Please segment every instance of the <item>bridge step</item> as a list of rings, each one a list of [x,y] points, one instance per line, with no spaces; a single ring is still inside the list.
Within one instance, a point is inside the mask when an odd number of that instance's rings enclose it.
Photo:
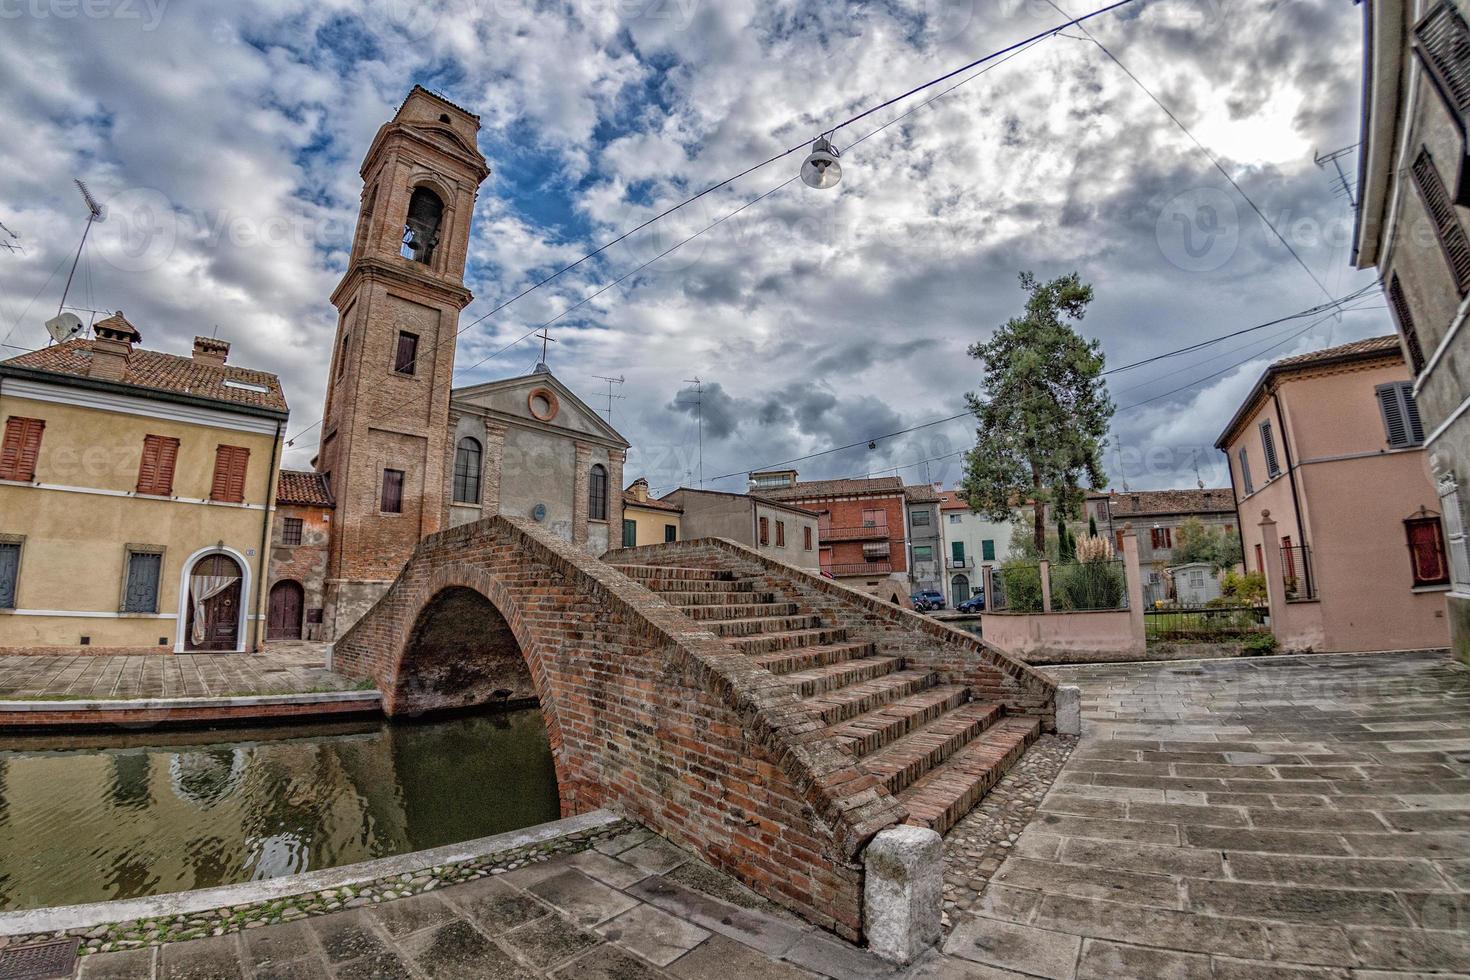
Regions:
[[[902,698],[916,694],[936,685],[936,677],[931,670],[902,670],[840,690],[828,692],[816,697],[807,699],[807,703],[818,711],[823,721],[829,725],[855,717]]]
[[[728,642],[743,652],[749,654],[762,654],[807,647],[833,644],[845,641],[848,637],[847,630],[839,628],[817,628],[771,633],[748,637],[730,638]]]
[[[719,604],[693,604],[680,607],[682,612],[690,618],[700,621],[714,621],[708,624],[713,625],[720,621],[759,620],[775,617],[786,617],[798,614],[800,607],[796,602],[753,602],[739,605]]]
[[[1003,708],[998,704],[978,702],[964,705],[943,715],[864,759],[861,765],[863,770],[883,781],[891,793],[897,794],[924,775],[937,768],[979,736],[1002,716]]]
[[[734,573],[726,570],[697,567],[645,565],[615,565],[614,567],[629,577],[637,579],[692,580],[713,581],[730,581],[735,578]]]
[[[734,579],[650,578],[631,576],[646,588],[662,595],[694,592],[717,595],[721,597],[755,591],[756,579]]]
[[[876,643],[843,643],[802,648],[798,650],[778,652],[756,655],[751,658],[757,664],[778,675],[783,675],[831,664],[844,662],[875,655],[877,651]]]
[[[806,698],[858,684],[902,670],[903,662],[901,658],[895,657],[873,656],[837,663],[785,675],[784,679],[795,686],[801,697]]]
[[[829,733],[860,757],[868,755],[964,704],[968,696],[968,689],[959,685],[940,685],[829,727]]]
[[[777,593],[768,591],[733,591],[725,589],[713,589],[699,592],[687,591],[660,591],[660,597],[671,604],[679,607],[688,615],[694,607],[722,607],[732,610],[742,609],[749,606],[777,603],[780,598]],[[753,579],[742,582],[719,583],[726,585],[753,585]]]
[[[1040,733],[1040,720],[1031,717],[1014,716],[1002,719],[938,767],[902,791],[897,798],[909,810],[908,824],[928,827],[943,835],[973,807],[1019,758]]]
[[[744,618],[704,621],[702,625],[710,627],[721,637],[747,637],[761,635],[774,635],[819,628],[822,624],[822,617],[813,614],[760,618]]]

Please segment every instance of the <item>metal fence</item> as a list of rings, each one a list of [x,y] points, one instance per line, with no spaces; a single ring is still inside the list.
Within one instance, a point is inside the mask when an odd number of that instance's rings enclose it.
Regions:
[[[1264,607],[1234,606],[1228,607],[1167,608],[1145,610],[1145,635],[1150,640],[1206,641],[1239,638],[1255,633],[1270,632],[1268,611]]]
[[[990,594],[986,597],[987,610],[995,612],[1003,611],[1014,612],[1041,612],[1043,608],[1040,566],[1035,564],[1023,565],[1006,565],[992,567],[990,578]]]
[[[1105,561],[1053,564],[1049,571],[1052,611],[1087,611],[1128,609],[1127,577],[1124,562],[1120,559]]]
[[[1310,547],[1304,545],[1282,547],[1281,554],[1283,580],[1287,601],[1317,599],[1316,584],[1313,572]]]

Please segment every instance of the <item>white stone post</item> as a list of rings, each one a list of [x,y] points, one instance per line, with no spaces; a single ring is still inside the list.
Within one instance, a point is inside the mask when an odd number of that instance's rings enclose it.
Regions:
[[[909,826],[894,826],[879,832],[865,850],[864,912],[865,932],[870,950],[887,960],[900,964],[910,963],[940,940],[943,897],[943,849],[940,835],[931,829]]]
[[[1052,612],[1051,580],[1050,573],[1050,561],[1044,558],[1038,562],[1043,614]]]
[[[1143,584],[1137,536],[1131,522],[1124,525],[1122,540],[1123,547],[1121,556],[1124,562],[1130,619],[1130,631],[1137,656],[1142,656],[1146,651],[1146,627]]]
[[[1272,628],[1279,642],[1286,620],[1287,601],[1280,540],[1277,534],[1277,525],[1268,510],[1262,509],[1259,527],[1262,537],[1262,554]]]

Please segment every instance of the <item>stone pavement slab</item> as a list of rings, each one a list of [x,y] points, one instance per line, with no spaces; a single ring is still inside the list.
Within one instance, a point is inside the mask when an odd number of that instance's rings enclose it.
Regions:
[[[128,656],[96,655],[13,655],[0,652],[0,699],[133,699],[239,696],[351,690],[356,682],[327,669],[325,644],[296,642],[270,645],[262,654],[167,654]]]

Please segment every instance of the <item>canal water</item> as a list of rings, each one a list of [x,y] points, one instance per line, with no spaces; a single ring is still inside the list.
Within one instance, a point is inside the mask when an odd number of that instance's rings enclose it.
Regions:
[[[198,732],[151,732],[69,738],[0,736],[0,909],[11,910],[151,895],[275,877],[455,843],[553,820],[559,816],[558,792],[540,710],[530,709],[402,724],[372,721]]]

